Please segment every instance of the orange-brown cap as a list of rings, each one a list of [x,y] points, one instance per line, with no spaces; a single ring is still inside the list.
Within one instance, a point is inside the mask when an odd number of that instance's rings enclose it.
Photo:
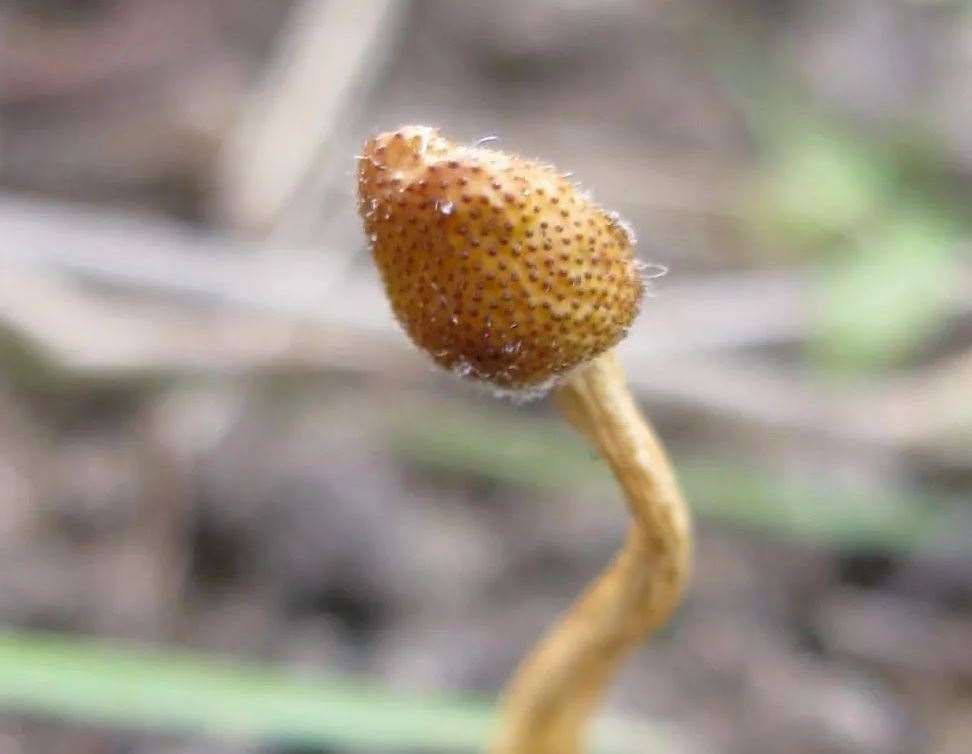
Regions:
[[[394,313],[412,340],[443,366],[458,373],[508,390],[535,389],[549,384],[621,340],[637,313],[644,286],[632,251],[634,240],[616,215],[607,213],[552,167],[494,150],[456,145],[426,126],[408,126],[369,139],[358,162],[359,210]]]

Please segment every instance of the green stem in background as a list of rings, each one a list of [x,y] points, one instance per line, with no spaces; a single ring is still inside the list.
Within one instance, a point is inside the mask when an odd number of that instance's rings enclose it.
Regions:
[[[0,628],[0,715],[20,714],[102,726],[159,731],[181,736],[202,735],[246,745],[262,743],[368,751],[382,750],[460,753],[480,750],[495,721],[495,710],[488,704],[478,700],[395,692],[344,679],[311,677],[312,673],[289,671],[237,660],[219,659],[181,650],[139,648],[70,635]],[[595,743],[597,754],[636,754],[645,748],[675,754],[696,749],[668,726],[655,722],[641,723],[616,718],[599,722]]]

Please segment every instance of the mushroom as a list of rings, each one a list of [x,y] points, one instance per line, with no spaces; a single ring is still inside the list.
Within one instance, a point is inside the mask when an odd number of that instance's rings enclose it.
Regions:
[[[358,161],[358,207],[394,314],[410,338],[442,367],[515,397],[532,397],[552,390],[563,413],[596,446],[609,463],[625,495],[633,521],[630,533],[619,554],[519,667],[505,693],[501,723],[492,754],[578,754],[586,724],[618,664],[650,632],[666,621],[677,605],[688,577],[692,539],[689,514],[664,449],[638,410],[613,347],[624,337],[638,312],[645,284],[633,251],[634,235],[615,213],[607,213],[554,167],[482,146],[459,146],[426,126],[407,126],[369,138]]]

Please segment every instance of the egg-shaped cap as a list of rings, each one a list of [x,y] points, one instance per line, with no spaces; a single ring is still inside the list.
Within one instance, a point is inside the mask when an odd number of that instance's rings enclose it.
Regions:
[[[553,167],[488,148],[456,145],[428,126],[407,126],[369,138],[358,161],[359,211],[394,314],[412,340],[448,370],[504,389],[529,390],[552,384],[579,365],[619,343],[636,317],[644,286],[633,252],[634,239],[615,213],[607,213]]]

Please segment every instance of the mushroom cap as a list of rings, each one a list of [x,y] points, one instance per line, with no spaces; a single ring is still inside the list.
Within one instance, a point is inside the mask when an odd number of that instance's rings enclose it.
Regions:
[[[620,341],[637,315],[644,285],[633,251],[633,235],[615,213],[607,213],[554,167],[491,149],[457,145],[425,126],[407,126],[369,138],[358,163],[359,211],[394,314],[412,340],[442,366],[464,376],[505,389],[526,390],[547,386]]]

